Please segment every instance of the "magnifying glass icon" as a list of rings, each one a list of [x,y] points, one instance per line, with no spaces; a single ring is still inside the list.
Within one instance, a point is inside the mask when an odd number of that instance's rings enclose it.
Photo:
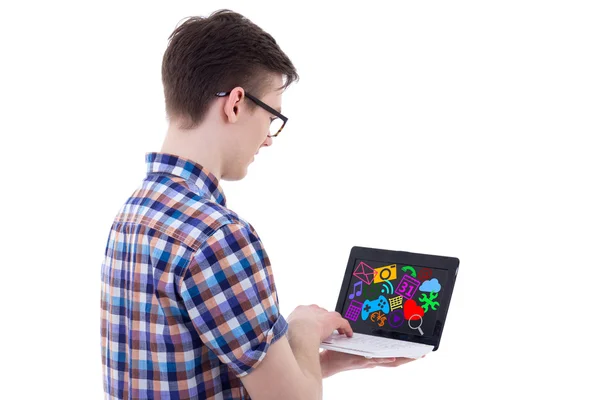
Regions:
[[[409,318],[408,323],[408,324],[411,329],[415,329],[419,331],[421,335],[424,335],[422,330],[421,327],[423,321],[421,316],[417,314],[414,314]],[[413,321],[417,321],[418,319],[418,325],[415,327],[412,326],[411,322]],[[419,318],[414,318],[415,316]]]

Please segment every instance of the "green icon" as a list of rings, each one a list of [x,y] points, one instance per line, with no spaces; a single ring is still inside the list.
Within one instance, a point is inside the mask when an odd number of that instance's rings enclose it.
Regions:
[[[373,284],[369,285],[364,285],[365,291],[365,295],[366,293],[367,298],[375,298],[381,294],[382,292],[381,286],[377,284]]]
[[[438,293],[435,293],[431,292],[428,298],[425,293],[421,294],[421,298],[418,299],[423,303],[422,306],[425,312],[429,311],[429,306],[431,306],[431,309],[435,311],[439,305],[439,302],[435,301],[432,300],[434,300],[438,297]]]
[[[412,277],[416,278],[417,276],[417,274],[414,268],[410,266],[405,266],[400,269],[404,272],[407,272],[408,270],[412,271],[410,273]]]

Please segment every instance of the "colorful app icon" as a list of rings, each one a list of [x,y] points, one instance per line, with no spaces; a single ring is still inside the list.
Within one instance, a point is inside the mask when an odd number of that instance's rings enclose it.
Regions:
[[[407,299],[411,299],[414,295],[417,289],[421,284],[419,281],[407,274],[405,274],[395,290],[395,294],[401,295]]]
[[[397,277],[397,273],[396,264],[394,264],[387,266],[378,268],[374,268],[377,273],[374,279],[374,283],[381,283],[385,281],[395,280]]]
[[[377,273],[373,268],[364,262],[360,262],[356,268],[353,274],[355,276],[359,279],[364,282],[368,285],[372,285],[371,284]]]
[[[388,324],[393,328],[398,328],[404,323],[405,319],[404,314],[402,310],[396,310],[391,312],[388,316]]]

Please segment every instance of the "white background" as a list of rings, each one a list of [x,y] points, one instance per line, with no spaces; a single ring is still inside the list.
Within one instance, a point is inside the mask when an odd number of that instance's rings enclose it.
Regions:
[[[317,304],[333,310],[350,248],[356,245],[460,257],[460,270],[439,351],[406,366],[347,372],[324,381],[324,398],[431,398],[474,399],[583,397],[599,393],[592,381],[598,377],[599,199],[600,13],[595,1],[497,1],[337,2],[213,2],[8,2],[0,7],[1,79],[2,258],[1,331],[2,398],[102,399],[100,344],[100,266],[112,218],[145,175],[144,153],[159,150],[166,130],[160,69],[167,38],[182,18],[230,7],[272,34],[297,68],[301,79],[284,93],[283,109],[290,122],[271,148],[262,150],[242,182],[222,182],[230,207],[255,226],[272,261],[282,312],[286,316],[299,304]]]

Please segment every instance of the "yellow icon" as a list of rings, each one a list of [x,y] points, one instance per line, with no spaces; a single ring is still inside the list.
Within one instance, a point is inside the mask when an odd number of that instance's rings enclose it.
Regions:
[[[403,298],[402,296],[396,296],[398,297],[391,298],[389,299],[390,307],[390,311],[392,311],[396,309],[403,308],[402,302]]]
[[[374,281],[372,282],[377,283],[382,283],[387,280],[393,280],[397,278],[396,265],[397,264],[394,264],[387,266],[373,269],[376,271]]]

